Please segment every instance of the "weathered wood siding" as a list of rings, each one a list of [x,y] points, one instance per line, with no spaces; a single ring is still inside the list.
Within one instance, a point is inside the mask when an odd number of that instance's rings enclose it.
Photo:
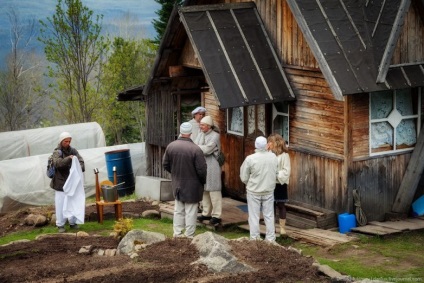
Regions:
[[[166,82],[164,83],[158,83],[150,92],[146,100],[147,107],[146,108],[146,115],[149,122],[147,125],[146,145],[147,153],[147,160],[148,164],[146,169],[148,175],[162,177],[167,177],[167,173],[162,169],[162,156],[167,145],[175,139],[176,135],[176,131],[174,123],[174,103],[173,98],[169,91],[170,87]]]
[[[386,156],[362,161],[354,161],[348,173],[348,182],[349,192],[356,188],[360,193],[361,201],[361,207],[367,217],[368,221],[381,221],[385,220],[385,214],[391,211],[392,206],[403,177],[405,171],[410,158],[410,154]]]
[[[348,203],[348,196],[344,182],[345,179],[343,167],[343,161],[323,157],[306,153],[291,151],[290,153],[292,170],[289,187],[289,195],[291,199],[340,212],[345,211]]]
[[[392,64],[398,64],[414,62],[424,62],[424,28],[423,17],[418,14],[419,12],[413,0],[411,6],[405,18],[403,29],[398,40],[394,54],[393,53]]]
[[[335,100],[332,95],[325,80],[319,72],[315,71],[310,71],[292,68],[285,68],[296,96],[296,100],[290,108],[290,146],[295,150],[300,150],[319,155],[335,158],[344,159],[344,115],[345,111],[344,102]]]
[[[369,158],[369,96],[368,92],[363,94],[358,94],[351,96],[347,97],[349,108],[349,131],[350,135],[349,146],[350,155],[353,160],[358,160],[362,159]]]

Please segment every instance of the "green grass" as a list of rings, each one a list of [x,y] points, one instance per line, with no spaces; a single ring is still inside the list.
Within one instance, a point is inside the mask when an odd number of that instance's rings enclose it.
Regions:
[[[419,281],[424,281],[424,254],[421,249],[424,244],[424,231],[406,232],[385,238],[377,237],[360,237],[359,241],[338,245],[324,252],[319,247],[296,242],[292,246],[302,250],[304,255],[309,255],[314,257],[319,263],[327,265],[345,275],[348,275],[358,280],[366,278],[392,282]]]
[[[167,237],[172,237],[173,233],[172,220],[168,218],[159,219],[147,218],[138,218],[133,220],[133,229],[138,229],[146,231],[156,232],[164,234]],[[24,239],[33,240],[40,234],[44,234],[57,233],[57,227],[51,225],[25,232],[18,232],[10,234],[0,238],[0,245],[6,244],[10,242]],[[95,233],[104,236],[109,236],[113,231],[114,226],[116,222],[115,220],[104,220],[102,225],[97,222],[84,222],[86,223],[80,226],[80,231],[84,231],[88,233]],[[236,225],[225,229],[225,231],[217,231],[215,232],[229,239],[231,239],[250,236],[248,232],[237,227]],[[196,230],[196,234],[200,234],[210,230],[206,227],[198,226]],[[69,231],[68,227],[65,228]]]

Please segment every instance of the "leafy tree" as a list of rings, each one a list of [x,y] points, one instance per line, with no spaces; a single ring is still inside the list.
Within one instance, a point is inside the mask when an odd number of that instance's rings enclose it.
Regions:
[[[6,69],[0,72],[0,130],[9,131],[20,130],[30,128],[39,123],[43,115],[44,103],[44,99],[38,94],[41,87],[41,83],[42,73],[40,67],[40,60],[31,49],[31,42],[36,33],[35,26],[35,20],[30,20],[25,25],[21,21],[18,14],[15,10],[11,9],[7,14],[10,24],[10,36],[11,50],[6,59]]]
[[[162,6],[160,10],[156,11],[156,13],[159,17],[158,21],[155,18],[152,22],[155,29],[157,33],[157,35],[155,38],[154,43],[159,44],[165,32],[169,18],[173,9],[174,5],[180,6],[182,4],[183,0],[155,0],[155,3],[156,2]]]
[[[102,78],[104,95],[101,106],[101,111],[96,118],[105,130],[108,144],[118,144],[136,142],[144,140],[144,103],[140,102],[117,102],[116,97],[117,93],[125,89],[140,85],[146,81],[155,58],[155,45],[146,39],[140,40],[126,40],[119,37],[114,39],[112,47],[112,52],[104,69]]]
[[[54,89],[54,93],[52,97],[57,103],[56,113],[60,113],[67,123],[92,122],[92,117],[98,106],[100,85],[98,76],[101,71],[102,59],[106,54],[108,47],[108,42],[101,34],[101,25],[102,15],[93,16],[93,11],[82,4],[81,0],[58,0],[55,13],[52,17],[48,17],[46,21],[40,21],[41,27],[41,37],[38,38],[45,46],[44,50],[47,58],[53,65],[49,67],[48,76],[55,79],[56,85],[51,85]]]

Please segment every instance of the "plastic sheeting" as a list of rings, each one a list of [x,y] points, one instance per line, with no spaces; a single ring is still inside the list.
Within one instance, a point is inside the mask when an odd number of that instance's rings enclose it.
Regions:
[[[37,206],[48,205],[54,204],[54,190],[50,188],[50,180],[46,174],[47,159],[50,154],[50,148],[49,153],[26,157],[0,161],[0,213],[16,210],[27,205]],[[108,179],[108,175],[106,163],[105,152],[123,149],[130,149],[131,160],[134,176],[144,176],[146,171],[145,150],[145,143],[139,143],[106,147],[93,148],[87,149],[79,149],[73,139],[72,144],[79,152],[84,159],[85,164],[84,185],[86,197],[95,195],[95,181],[94,168],[99,168],[99,181]],[[74,135],[79,138],[79,132]],[[59,131],[63,131],[63,126]],[[56,139],[61,134],[58,133]]]
[[[105,137],[102,129],[99,124],[95,122],[83,123],[57,126],[53,127],[41,128],[17,131],[4,132],[0,132],[0,160],[5,160],[51,153],[58,144],[59,134],[65,131],[70,133],[73,138],[72,141],[72,146],[79,150],[84,149],[103,147],[106,147]]]

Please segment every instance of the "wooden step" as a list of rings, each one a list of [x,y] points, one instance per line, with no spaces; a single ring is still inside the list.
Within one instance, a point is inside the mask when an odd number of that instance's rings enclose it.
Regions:
[[[326,209],[308,204],[295,201],[291,201],[286,203],[287,213],[287,224],[291,226],[303,229],[315,228],[328,229],[338,227],[337,218],[336,212]]]

